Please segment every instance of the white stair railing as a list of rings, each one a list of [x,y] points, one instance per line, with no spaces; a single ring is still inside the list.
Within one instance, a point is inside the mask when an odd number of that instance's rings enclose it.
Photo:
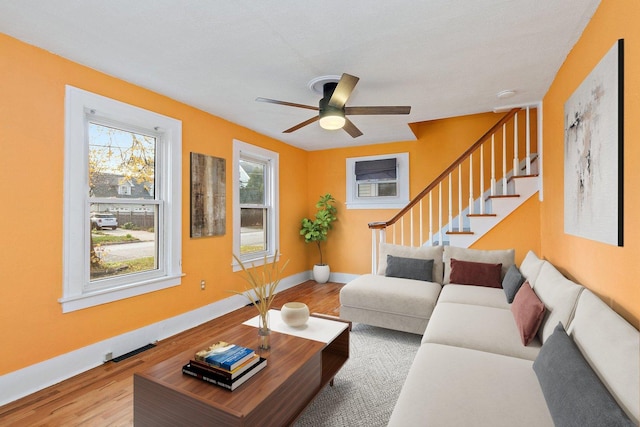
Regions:
[[[523,159],[525,175],[532,175],[532,133],[531,118],[533,112],[538,110],[528,107],[512,109],[446,169],[405,207],[390,220],[385,222],[370,223],[369,227],[372,231],[372,272],[377,270],[377,246],[383,242],[387,242],[404,245],[406,240],[411,246],[420,246],[424,244],[444,244],[446,234],[467,233],[471,232],[464,229],[466,215],[481,216],[491,215],[490,205],[485,205],[484,193],[494,197],[508,196],[508,184],[510,177],[520,175],[521,159]],[[489,162],[485,158],[485,142],[491,141]],[[513,171],[507,171],[507,158],[513,158]],[[501,160],[502,174],[497,176],[496,163]],[[503,142],[496,147],[496,136],[501,134]],[[457,217],[454,217],[453,200],[457,200]],[[524,116],[524,130],[519,124],[519,116]],[[428,196],[428,209],[423,209],[423,200]],[[525,138],[524,149],[519,142],[521,137]],[[457,186],[454,181],[453,174],[457,170]],[[392,233],[386,233],[387,227],[393,227]],[[487,187],[485,187],[485,177],[489,178]],[[467,205],[463,205],[462,200],[468,200]],[[500,191],[495,185],[500,182]],[[468,180],[468,187],[462,183]],[[448,224],[443,224],[446,217]],[[457,227],[453,226],[457,219]],[[477,210],[474,204],[478,203]],[[426,233],[427,240],[423,239]]]

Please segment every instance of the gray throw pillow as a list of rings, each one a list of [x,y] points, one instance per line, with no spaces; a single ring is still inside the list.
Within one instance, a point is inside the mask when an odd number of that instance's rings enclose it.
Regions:
[[[553,420],[556,427],[571,426],[581,427],[598,426],[634,426],[585,359],[576,345],[565,331],[560,322],[552,334],[543,345],[533,365],[536,374]]]
[[[515,265],[509,266],[509,268],[502,282],[502,286],[506,295],[507,301],[510,305],[513,301],[515,296],[525,280],[519,269]]]
[[[387,255],[387,265],[385,275],[388,277],[404,278],[425,281],[432,281],[432,272],[434,261],[433,259],[422,259],[398,257],[390,255]]]

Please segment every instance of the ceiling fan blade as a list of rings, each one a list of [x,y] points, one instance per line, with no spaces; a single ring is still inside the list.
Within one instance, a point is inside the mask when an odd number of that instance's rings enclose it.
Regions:
[[[319,109],[318,107],[301,104],[294,103],[290,102],[282,101],[271,99],[259,97],[255,99],[257,100],[256,101],[276,104],[294,107],[308,109],[316,111],[320,110]]]
[[[319,120],[319,116],[315,116],[311,118],[292,127],[282,132],[285,133],[290,133],[295,131],[314,122]]]
[[[352,138],[356,138],[362,135],[363,133],[347,118],[345,118],[345,124],[343,128]]]
[[[405,114],[410,114],[411,106],[355,106],[353,107],[345,107],[345,115],[382,115]]]
[[[327,105],[337,108],[343,108],[359,80],[359,78],[345,73],[343,73]]]

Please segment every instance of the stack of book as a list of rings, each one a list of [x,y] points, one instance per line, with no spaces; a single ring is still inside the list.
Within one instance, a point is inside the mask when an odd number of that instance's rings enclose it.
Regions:
[[[267,360],[260,357],[251,349],[221,341],[204,350],[197,352],[192,360],[182,368],[183,373],[230,390],[234,390],[266,366]]]

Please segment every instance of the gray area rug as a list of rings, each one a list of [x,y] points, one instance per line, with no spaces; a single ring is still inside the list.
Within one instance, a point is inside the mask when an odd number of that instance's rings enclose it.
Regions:
[[[386,426],[396,402],[407,374],[421,341],[421,335],[412,334],[359,324],[354,324],[350,337],[350,358],[335,377],[334,386],[326,386],[295,423],[295,427],[379,426]]]

